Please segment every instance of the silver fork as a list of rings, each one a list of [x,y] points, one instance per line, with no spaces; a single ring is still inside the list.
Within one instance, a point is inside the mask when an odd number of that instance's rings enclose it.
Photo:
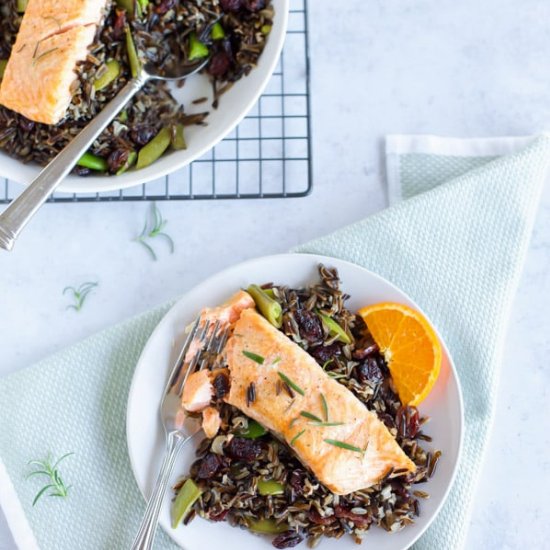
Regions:
[[[201,430],[199,419],[188,416],[182,405],[181,400],[183,388],[190,374],[196,370],[204,369],[209,363],[211,359],[221,353],[227,339],[229,331],[228,327],[221,327],[219,320],[213,323],[207,320],[201,327],[199,317],[195,322],[169,377],[160,408],[161,420],[165,431],[166,441],[165,456],[138,532],[132,546],[132,550],[145,550],[151,548],[154,540],[160,509],[166,489],[177,455],[185,444]],[[190,359],[186,357],[190,347],[195,340],[199,345],[199,349]]]

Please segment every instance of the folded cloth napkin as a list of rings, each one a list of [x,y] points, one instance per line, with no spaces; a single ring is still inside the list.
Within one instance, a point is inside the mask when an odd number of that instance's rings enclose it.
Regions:
[[[456,362],[464,393],[466,413],[466,432],[463,456],[455,486],[439,517],[417,545],[418,549],[453,549],[462,546],[472,496],[494,410],[498,367],[507,319],[529,241],[538,200],[550,160],[550,138],[490,140],[453,140],[430,137],[394,137],[387,140],[387,170],[391,202],[407,199],[375,215],[295,250],[335,256],[355,262],[383,275],[411,295],[431,317],[443,335]],[[125,438],[125,400],[137,359],[150,334],[170,305],[165,305],[90,338],[31,367],[0,380],[0,503],[18,545],[25,550],[35,548],[62,550],[129,547],[145,506],[131,473]],[[37,483],[26,479],[29,459],[41,458],[48,449],[56,456],[71,451],[76,453],[62,464],[63,475],[75,485],[67,499],[49,499],[32,508]],[[175,548],[162,531],[155,540],[157,548]]]

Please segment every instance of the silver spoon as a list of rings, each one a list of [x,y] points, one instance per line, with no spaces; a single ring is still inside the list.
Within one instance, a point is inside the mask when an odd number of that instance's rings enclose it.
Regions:
[[[208,57],[195,64],[179,67],[170,74],[160,75],[152,65],[142,67],[138,76],[130,80],[121,90],[93,120],[48,164],[27,188],[15,199],[11,203],[0,216],[0,247],[8,251],[12,249],[15,241],[23,229],[33,216],[73,168],[84,153],[90,148],[94,141],[130,100],[149,80],[175,81],[182,80],[194,74],[204,68],[209,61]]]

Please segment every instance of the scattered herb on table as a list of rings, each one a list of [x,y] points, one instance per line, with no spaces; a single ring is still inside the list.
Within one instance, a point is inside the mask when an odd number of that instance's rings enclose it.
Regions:
[[[146,241],[154,238],[161,237],[168,243],[171,255],[174,251],[174,243],[171,237],[163,231],[166,226],[167,222],[168,221],[163,219],[159,209],[154,202],[151,208],[151,216],[147,216],[143,229],[140,235],[134,239],[135,241],[144,246],[151,256],[154,262],[157,260],[157,256],[151,245]]]
[[[63,288],[63,295],[70,291],[74,300],[74,304],[67,305],[67,309],[73,309],[76,311],[80,311],[82,308],[87,297],[94,288],[98,287],[98,282],[85,282],[77,288],[70,286]]]
[[[58,469],[59,464],[66,458],[74,454],[73,452],[65,454],[52,465],[52,460],[50,456],[44,461],[32,460],[27,463],[38,468],[33,471],[26,476],[26,480],[34,476],[41,476],[48,478],[48,482],[38,492],[33,500],[32,505],[34,506],[43,495],[46,494],[51,497],[58,497],[65,498],[72,485],[66,486]],[[51,492],[47,493],[48,489]]]

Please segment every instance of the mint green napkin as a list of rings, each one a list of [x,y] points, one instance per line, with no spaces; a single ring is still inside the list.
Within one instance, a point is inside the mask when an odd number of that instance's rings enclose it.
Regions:
[[[508,141],[482,143],[419,138],[391,138],[387,145],[388,174],[391,200],[409,199],[329,236],[300,247],[298,251],[320,253],[350,260],[380,273],[409,293],[434,320],[449,345],[461,377],[466,407],[466,436],[462,463],[454,489],[441,514],[417,546],[422,549],[455,549],[463,543],[471,500],[494,409],[497,375],[506,322],[525,256],[539,196],[550,160],[550,138],[542,135],[519,152],[496,159],[519,145]],[[169,306],[165,305],[92,337],[40,363],[0,380],[0,501],[18,545],[26,550],[39,547],[44,550],[128,548],[145,507],[131,473],[125,439],[125,405],[133,370],[147,338]],[[77,453],[63,462],[62,473],[74,486],[68,499],[51,499],[31,507],[38,483],[25,478],[28,460],[43,457],[48,450],[57,456],[70,451]],[[174,548],[165,533],[158,533],[156,548]]]

